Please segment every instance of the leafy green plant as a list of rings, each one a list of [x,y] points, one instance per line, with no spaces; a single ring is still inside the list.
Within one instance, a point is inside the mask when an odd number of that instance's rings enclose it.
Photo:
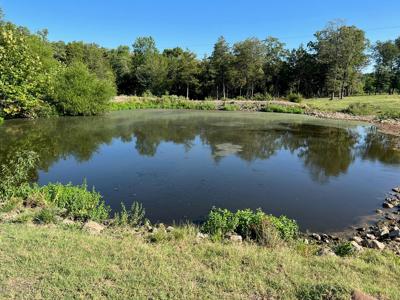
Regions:
[[[280,234],[281,238],[287,240],[293,239],[297,237],[299,232],[299,228],[297,222],[283,215],[279,217],[274,216],[270,215],[268,218],[272,224],[273,224]]]
[[[303,114],[304,113],[304,109],[300,108],[302,107],[292,106],[288,106],[272,104],[267,104],[262,110],[262,111],[267,112],[287,113],[299,114]]]
[[[224,104],[221,108],[221,110],[230,111],[235,111],[239,110],[239,106],[234,104]]]
[[[95,115],[103,112],[106,110],[109,100],[116,94],[115,87],[109,81],[100,79],[94,74],[90,73],[87,66],[82,63],[77,62],[65,68],[59,72],[55,78],[54,85],[54,91],[52,97],[54,105],[55,105],[60,113],[64,115]]]
[[[0,125],[4,122],[4,118],[0,117]]]
[[[291,93],[287,95],[287,100],[291,102],[297,103],[301,103],[303,100],[303,98],[301,94],[297,93]]]
[[[273,97],[268,93],[256,93],[255,95],[254,93],[253,100],[262,101],[268,101],[273,99]]]
[[[125,226],[129,225],[133,227],[136,227],[141,225],[144,223],[145,211],[141,203],[135,202],[133,202],[129,211],[128,211],[123,203],[121,203],[121,212],[116,212],[114,215],[114,224],[120,226]]]
[[[87,188],[86,182],[79,186],[73,186],[71,183],[66,185],[58,183],[49,183],[48,185],[40,187],[36,186],[32,187],[32,191],[39,191],[43,196],[46,202],[55,206],[58,208],[66,210],[68,214],[77,219],[86,220],[90,219],[91,220],[102,221],[108,218],[110,208],[106,206],[100,194],[93,189],[91,192]]]
[[[28,187],[28,182],[30,177],[30,173],[35,167],[38,161],[38,156],[35,152],[31,151],[25,151],[21,152],[16,152],[14,156],[5,164],[0,167],[0,202],[3,202],[9,198],[21,196]]]
[[[216,208],[215,207],[210,211],[205,223],[203,224],[202,229],[205,232],[210,234],[216,239],[222,239],[225,234],[229,232],[234,232],[238,225],[239,221],[236,215],[232,212],[226,209]]]
[[[298,226],[296,222],[284,216],[276,217],[267,215],[259,209],[255,211],[249,209],[239,210],[235,213],[232,212],[226,209],[213,208],[210,212],[205,222],[202,227],[202,231],[210,234],[216,240],[222,239],[227,233],[232,232],[239,234],[244,238],[254,240],[264,244],[270,244],[274,241],[268,239],[276,239],[277,233],[280,238],[286,240],[292,239],[296,237],[298,233]]]
[[[35,220],[37,223],[46,224],[56,223],[56,218],[57,210],[54,208],[49,208],[45,207],[47,208],[42,208],[38,213],[35,218]]]
[[[371,104],[358,102],[356,103],[352,103],[345,109],[341,111],[343,112],[354,115],[372,115],[374,111],[374,107]]]
[[[355,248],[353,246],[350,242],[344,242],[346,243],[341,243],[335,246],[333,250],[334,250],[335,254],[342,257],[351,255],[355,252]]]

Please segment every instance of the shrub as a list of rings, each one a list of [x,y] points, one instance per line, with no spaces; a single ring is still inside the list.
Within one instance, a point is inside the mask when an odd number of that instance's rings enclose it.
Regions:
[[[115,213],[114,216],[114,223],[115,225],[124,226],[131,225],[129,226],[136,227],[141,225],[144,223],[145,211],[145,210],[141,204],[137,202],[133,202],[129,211],[127,211],[125,206],[122,202],[121,205],[122,208],[120,213]]]
[[[297,237],[298,231],[298,227],[296,222],[284,216],[276,217],[267,215],[259,209],[254,212],[250,209],[238,210],[235,214],[227,209],[213,208],[210,212],[205,222],[202,227],[202,231],[208,233],[216,240],[221,240],[228,232],[235,232],[245,238],[250,240],[254,240],[262,244],[270,244],[274,242],[278,234],[279,238],[287,240]]]
[[[0,126],[4,121],[4,120],[1,116],[0,119]]]
[[[268,217],[271,223],[273,224],[280,234],[281,238],[287,240],[293,239],[297,237],[299,230],[299,228],[295,220],[290,219],[283,215],[279,217],[276,217],[271,215]]]
[[[262,110],[262,111],[267,112],[287,113],[299,114],[303,114],[304,112],[304,111],[301,107],[293,106],[287,106],[271,104],[270,105],[266,105]]]
[[[291,102],[298,103],[299,103],[303,101],[303,98],[301,94],[297,93],[291,93],[287,95],[287,100]]]
[[[355,252],[355,248],[353,246],[350,242],[344,242],[346,243],[341,243],[335,246],[333,250],[334,250],[335,254],[342,257],[351,255]]]
[[[260,93],[256,93],[255,95],[254,93],[253,99],[259,101],[268,101],[273,99],[273,97],[268,93],[263,93],[265,94]]]
[[[239,110],[239,106],[234,104],[224,104],[221,108],[221,110],[228,111],[235,111]]]
[[[34,169],[36,165],[38,160],[38,156],[35,152],[31,151],[24,151],[22,152],[16,152],[13,158],[12,158],[4,165],[0,166],[0,202],[3,202],[9,198],[13,197],[17,197],[22,195],[24,190],[28,189],[28,181],[30,177],[30,173]]]
[[[65,68],[56,76],[54,84],[54,92],[52,96],[54,103],[61,114],[68,115],[94,115],[105,111],[109,101],[116,93],[114,85],[106,80],[98,79],[96,75],[89,72],[87,66],[82,63],[75,63]]]
[[[341,111],[343,112],[354,115],[372,115],[374,111],[374,107],[370,104],[357,102],[358,103],[352,103],[345,109]]]
[[[31,192],[35,192],[39,191],[43,196],[46,202],[55,206],[61,209],[65,209],[67,213],[76,219],[85,220],[91,220],[102,221],[108,218],[110,208],[105,205],[104,201],[99,193],[94,190],[88,192],[86,182],[80,186],[74,186],[71,184],[63,185],[59,183],[51,183],[43,187],[34,186]]]
[[[57,213],[56,209],[52,208],[45,208],[41,209],[37,215],[36,214],[35,220],[37,223],[46,224],[56,223],[56,215]]]

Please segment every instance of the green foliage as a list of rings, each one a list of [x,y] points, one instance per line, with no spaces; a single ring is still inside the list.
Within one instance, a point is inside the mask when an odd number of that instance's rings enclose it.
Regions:
[[[115,225],[122,226],[126,226],[137,227],[143,224],[145,219],[145,210],[142,205],[142,204],[137,202],[133,202],[129,211],[128,211],[123,203],[121,203],[121,212],[118,212],[114,214],[113,223]]]
[[[355,248],[353,246],[350,242],[343,242],[345,243],[341,243],[335,246],[333,250],[334,250],[335,254],[342,257],[351,255],[355,252]]]
[[[372,115],[374,111],[375,110],[373,105],[366,103],[356,102],[358,103],[351,103],[347,108],[342,111],[353,115]]]
[[[253,100],[262,101],[269,101],[273,99],[273,97],[268,93],[255,93],[253,99]]]
[[[239,210],[235,213],[232,212],[226,209],[217,208],[213,208],[209,213],[205,222],[202,227],[202,231],[211,235],[214,239],[219,240],[223,238],[227,233],[234,232],[249,240],[255,240],[263,244],[271,244],[270,240],[275,238],[276,231],[282,239],[287,240],[297,237],[298,233],[298,227],[296,222],[284,216],[276,217],[267,215],[260,210],[253,211],[249,209]]]
[[[291,102],[297,103],[301,103],[303,100],[303,98],[301,94],[297,93],[291,93],[287,95],[287,100]]]
[[[25,151],[23,152],[16,152],[12,158],[5,164],[1,165],[0,170],[0,203],[10,198],[15,197],[21,196],[24,190],[26,190],[28,186],[27,183],[30,177],[30,174],[36,165],[38,161],[38,156],[35,152],[31,151]]]
[[[109,109],[113,111],[122,110],[147,109],[151,108],[174,109],[182,109],[205,110],[216,110],[216,104],[212,102],[206,101],[189,101],[181,97],[175,96],[162,96],[161,98],[157,97],[146,98],[136,97],[131,97],[131,100],[127,102],[113,102],[109,104]]]
[[[88,192],[86,183],[84,183],[80,186],[74,186],[71,184],[63,185],[59,183],[50,183],[42,187],[34,186],[31,192],[39,192],[44,198],[47,203],[61,209],[66,209],[68,214],[76,219],[83,220],[87,220],[104,221],[109,215],[109,207],[105,205],[104,201],[99,193],[94,190]]]
[[[115,94],[115,87],[106,80],[98,79],[95,75],[90,73],[87,67],[82,63],[77,62],[65,68],[56,76],[54,84],[53,102],[57,108],[62,114],[69,115],[93,115],[101,113],[105,111],[109,101]]]
[[[299,288],[297,294],[297,299],[302,300],[328,300],[326,299],[334,300],[349,299],[350,291],[346,288],[340,285],[322,284],[312,284],[304,285]]]
[[[0,119],[0,126],[4,121],[4,120],[1,116]]]
[[[56,220],[57,210],[54,208],[50,208],[44,207],[46,208],[42,208],[36,216],[35,219],[36,222],[42,224],[52,224],[56,223],[57,219]]]
[[[240,110],[240,107],[238,105],[234,104],[226,104],[224,103],[221,109],[221,110],[228,111],[235,111]]]
[[[304,113],[304,109],[300,107],[296,106],[277,105],[275,104],[267,104],[262,110],[262,111],[267,112],[287,113],[299,114],[303,114]]]
[[[51,89],[50,81],[57,65],[55,61],[52,57],[52,52],[45,40],[39,36],[30,34],[28,30],[22,27],[18,27],[11,23],[0,22],[0,114],[4,114],[8,117],[36,117],[42,114],[42,109],[48,110],[45,101]]]
[[[273,224],[280,234],[282,239],[288,240],[293,239],[297,237],[299,232],[299,228],[295,220],[290,219],[283,215],[279,217],[271,216],[271,214],[268,218],[271,223]]]

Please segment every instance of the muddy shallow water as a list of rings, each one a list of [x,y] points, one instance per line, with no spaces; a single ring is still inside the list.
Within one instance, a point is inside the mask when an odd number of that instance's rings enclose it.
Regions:
[[[284,214],[297,220],[303,230],[320,231],[338,231],[357,223],[359,219],[374,212],[381,204],[387,191],[400,183],[400,152],[396,147],[398,137],[382,134],[373,127],[361,123],[316,119],[312,117],[281,114],[234,112],[215,112],[142,110],[111,113],[101,117],[86,117],[7,121],[0,128],[0,164],[6,163],[16,150],[32,150],[39,153],[41,161],[34,177],[40,184],[55,182],[81,184],[85,177],[89,186],[94,185],[114,210],[118,210],[122,201],[128,206],[135,200],[143,203],[148,218],[153,221],[169,222],[186,220],[201,221],[212,206],[225,207],[230,209],[249,208],[261,208],[265,211],[276,215]]]

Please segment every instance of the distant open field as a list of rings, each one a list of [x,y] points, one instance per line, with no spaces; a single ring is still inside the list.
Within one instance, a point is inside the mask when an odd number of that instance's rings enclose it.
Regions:
[[[384,115],[396,117],[400,116],[400,95],[373,95],[369,96],[358,96],[348,97],[341,99],[330,100],[326,98],[309,99],[304,101],[309,107],[324,111],[335,112],[346,112],[353,113],[357,115],[375,115],[380,116]]]

